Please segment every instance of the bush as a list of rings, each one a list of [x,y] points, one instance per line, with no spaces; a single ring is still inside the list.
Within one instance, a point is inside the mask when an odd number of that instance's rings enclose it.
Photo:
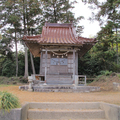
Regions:
[[[107,76],[111,75],[112,71],[104,70],[106,71],[100,71],[100,74],[103,75]]]
[[[15,68],[15,64],[11,59],[10,61],[9,59],[5,61],[2,66],[2,76],[7,76],[8,77],[15,76],[16,71]]]
[[[7,111],[11,110],[11,109],[20,107],[20,104],[18,98],[12,94],[5,91],[4,92],[0,92],[0,109]]]

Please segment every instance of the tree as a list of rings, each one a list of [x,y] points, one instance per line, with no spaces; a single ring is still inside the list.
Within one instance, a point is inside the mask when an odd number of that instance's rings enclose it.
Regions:
[[[74,25],[79,27],[78,31],[80,32],[81,31],[81,27],[79,26],[78,25],[79,20],[80,20],[84,17],[79,17],[76,19],[71,11],[71,10],[76,2],[76,1],[70,3],[69,0],[45,0],[4,0],[0,0],[0,24],[0,30],[2,33],[3,37],[2,42],[6,44],[6,46],[3,50],[4,44],[0,45],[2,46],[0,49],[1,49],[0,54],[2,54],[3,59],[0,59],[0,63],[4,63],[6,59],[6,63],[7,63],[7,58],[10,52],[12,60],[11,60],[13,63],[14,64],[14,58],[16,61],[16,65],[13,65],[16,67],[16,76],[21,74],[18,73],[19,69],[20,71],[19,67],[21,68],[21,66],[19,66],[18,68],[19,62],[19,56],[17,48],[17,42],[20,41],[20,40],[23,35],[31,35],[40,34],[42,29],[42,27],[47,20],[47,22],[64,23],[71,23],[69,22],[73,21]],[[26,61],[25,66],[25,77],[29,76],[28,75],[28,60],[27,59],[29,59],[27,55],[27,48],[25,48],[25,60],[23,61]],[[16,53],[15,57],[13,52],[12,51],[11,52],[13,42],[15,43]],[[31,55],[31,62],[32,60],[32,59],[38,62],[38,59],[34,59]],[[8,47],[6,43],[8,39],[9,40]],[[38,70],[38,67],[39,66],[35,65],[36,68],[35,69]],[[8,51],[7,55],[5,54],[8,49],[9,49],[9,53]],[[1,65],[1,71],[2,69],[3,65],[2,67]],[[10,65],[11,64],[6,64],[8,65]],[[33,70],[34,70],[34,66],[33,68]]]
[[[21,10],[23,15],[24,32],[24,34],[25,36],[28,32],[28,35],[31,35],[31,32],[33,35],[33,29],[34,25],[38,24],[40,19],[39,14],[41,14],[41,9],[40,7],[41,5],[39,0],[33,0],[35,1],[31,0],[22,0],[21,3],[23,10]],[[25,73],[24,77],[27,78],[28,76],[28,59],[27,48],[25,45]],[[31,55],[31,60],[33,63],[32,57]],[[33,71],[35,71],[34,69]]]
[[[42,13],[42,17],[40,26],[37,28],[39,28],[39,32],[41,33],[42,27],[43,26],[45,22],[54,23],[69,23],[73,22],[75,26],[77,26],[79,33],[83,30],[83,27],[82,26],[78,26],[79,21],[85,17],[81,16],[77,18],[75,18],[74,14],[70,11],[74,8],[74,4],[77,3],[75,0],[72,2],[71,2],[68,0],[41,0],[42,2],[43,9]]]
[[[19,8],[19,5],[17,0],[5,0],[7,1],[3,1],[1,2],[2,6],[0,6],[1,8],[2,17],[1,18],[3,22],[4,20],[3,25],[10,25],[9,31],[14,42],[15,42],[16,56],[16,77],[18,74],[18,58],[17,47],[18,35],[20,31],[20,25],[21,27],[20,18],[20,12],[18,8]]]
[[[99,43],[99,47],[102,50],[100,50],[96,48],[98,55],[96,56],[102,58],[100,57],[102,56],[107,63],[104,64],[105,67],[107,65],[106,69],[111,69],[110,66],[115,66],[119,66],[119,57],[120,53],[119,52],[118,47],[120,43],[120,42],[117,29],[120,28],[120,1],[118,0],[109,0],[102,2],[99,0],[81,0],[85,3],[91,4],[90,5],[89,7],[92,9],[97,9],[97,14],[96,12],[94,13],[93,11],[93,16],[89,19],[91,20],[95,20],[99,21],[100,25],[101,25],[101,29],[98,33],[97,39]],[[113,71],[115,70],[117,73],[117,70],[114,69]],[[100,56],[98,56],[99,54],[100,53],[101,53]],[[115,30],[113,33],[113,29]],[[98,45],[96,46],[97,48],[98,46]],[[107,58],[104,57],[107,56]],[[102,69],[104,68],[105,70],[104,66]],[[111,64],[106,64],[109,63]],[[117,62],[117,65],[116,64]]]
[[[14,59],[13,54],[10,48],[12,48],[12,46],[11,41],[12,41],[11,37],[8,30],[7,32],[6,30],[6,34],[2,35],[0,42],[0,75],[10,76],[11,75],[15,75],[15,70]]]

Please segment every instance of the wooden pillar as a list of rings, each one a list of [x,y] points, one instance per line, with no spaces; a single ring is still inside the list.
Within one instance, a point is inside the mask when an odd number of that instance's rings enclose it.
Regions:
[[[31,51],[30,54],[31,62],[33,74],[37,73],[35,72],[35,68],[33,58]]]
[[[42,74],[42,65],[43,53],[41,51],[40,58],[40,72],[38,73]]]
[[[75,82],[75,50],[73,50],[73,85]]]
[[[86,75],[85,77],[85,87],[86,85]]]
[[[75,57],[75,75],[78,75],[78,52],[76,52]]]
[[[45,82],[46,84],[46,80],[47,70],[47,48],[45,51]]]

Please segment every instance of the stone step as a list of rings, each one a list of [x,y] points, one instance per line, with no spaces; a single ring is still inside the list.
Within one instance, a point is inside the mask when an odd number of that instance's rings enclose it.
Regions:
[[[69,78],[47,78],[47,80],[51,81],[49,80],[54,81],[62,81],[60,80],[65,81],[67,80],[68,81],[73,79]]]
[[[59,120],[108,120],[106,119],[56,119]],[[30,120],[49,120],[47,119],[27,119]],[[57,120],[55,119],[48,119],[51,120]]]
[[[32,102],[31,104],[30,102],[29,109],[55,109],[53,110],[59,109],[63,110],[64,109],[73,109],[78,110],[76,109],[81,110],[85,110],[94,109],[92,110],[96,109],[100,109],[100,106],[98,102],[93,102],[95,103],[91,102],[84,102],[86,103],[79,102],[75,103],[75,102],[70,103],[72,102],[66,102],[62,103],[58,102],[53,103],[49,102],[38,103],[36,102]]]
[[[74,85],[73,84],[66,84],[65,85],[63,84],[62,86],[61,84],[54,85],[54,84],[47,84],[46,86],[48,87],[59,87],[60,89],[61,87],[74,87]],[[44,86],[45,86],[45,85]]]
[[[73,80],[67,79],[62,79],[64,80],[60,79],[61,80],[57,79],[47,79],[46,83],[51,84],[72,84],[73,82]]]
[[[72,77],[65,77],[59,76],[61,77],[56,77],[52,76],[54,77],[48,77],[47,75],[47,79],[72,79]]]
[[[72,78],[72,75],[47,75],[47,77],[52,78],[57,78],[55,77],[59,78],[61,77],[64,78]]]
[[[69,78],[65,77],[67,78],[61,77],[60,78],[58,77],[54,78],[54,77],[49,78],[51,77],[47,77],[47,80],[72,80],[72,78]]]
[[[33,91],[38,92],[91,92],[87,90],[88,91],[84,90],[80,90],[68,89],[46,89],[38,88],[34,87],[33,90]]]
[[[72,76],[70,75],[47,75],[46,82],[49,84],[72,84],[73,82]]]
[[[57,110],[51,109],[46,110],[44,109],[29,109],[28,112],[28,119],[57,119],[55,120],[61,119],[59,120],[64,119],[105,119],[105,113],[104,111],[100,109],[90,110],[79,110],[77,109],[78,110],[73,109],[75,110],[68,109],[70,110],[66,109],[55,109]]]
[[[98,87],[94,88],[96,87],[92,86],[94,87],[90,86],[92,87],[86,86],[80,86],[79,88],[77,87],[70,87],[64,86],[58,87],[54,86],[56,87],[46,86],[34,86],[33,89],[33,91],[40,92],[87,92],[100,91],[100,88]]]

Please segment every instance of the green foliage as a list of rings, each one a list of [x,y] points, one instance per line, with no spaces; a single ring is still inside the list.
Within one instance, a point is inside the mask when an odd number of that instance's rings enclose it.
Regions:
[[[68,0],[20,0],[0,0],[0,11],[1,17],[0,28],[3,36],[0,35],[0,75],[9,76],[17,75],[19,76],[24,75],[25,68],[24,67],[24,53],[18,53],[17,50],[17,45],[18,41],[20,41],[22,36],[26,34],[31,35],[40,34],[43,26],[46,21],[54,23],[53,22],[58,23],[56,22],[64,23],[68,23],[72,21],[76,27],[77,25],[78,30],[76,30],[80,33],[83,28],[84,27],[78,26],[79,21],[84,18],[81,16],[76,19],[74,15],[71,11],[71,10],[76,2],[76,1],[71,2]],[[39,58],[34,58],[35,67],[37,74],[39,71]],[[11,50],[13,46],[13,43],[15,43],[16,52],[14,55]],[[29,62],[29,74],[33,73],[32,72],[30,59]],[[16,66],[16,71],[15,69]]]
[[[112,71],[104,70],[106,71],[101,70],[103,71],[100,71],[101,75],[103,75],[107,76],[111,75]]]
[[[54,23],[60,22],[65,23],[71,22],[69,20],[71,16],[71,19],[75,17],[74,16],[72,12],[69,10],[73,7],[70,3],[69,5],[69,0],[51,0],[53,1],[49,0],[42,0],[43,2],[43,6],[44,4],[43,9],[44,9],[43,12],[43,17],[46,18],[47,22]]]
[[[4,92],[0,92],[0,109],[7,111],[11,110],[11,109],[20,107],[20,104],[18,98],[12,94],[5,91]]]
[[[28,81],[28,79],[26,79],[22,76],[18,77],[8,77],[0,76],[0,84],[5,85],[12,85],[22,83],[27,83]]]
[[[99,79],[103,77],[103,75],[98,75],[93,82],[98,81],[99,81]]]
[[[115,61],[116,61],[116,55],[115,51],[110,48],[112,47],[106,44],[108,43],[104,43],[101,41],[99,41],[89,52],[79,59],[79,68],[78,70],[79,74],[85,74],[90,76],[94,76],[102,74],[99,72],[103,70],[104,71],[106,70],[116,72],[120,72],[120,64],[117,65]]]
[[[0,75],[9,76],[14,76],[16,72],[15,69],[16,65],[15,64],[15,58],[17,58],[17,54],[13,53],[11,50],[13,46],[13,40],[17,45],[17,43],[25,33],[27,31],[28,35],[33,35],[39,33],[41,33],[42,29],[42,27],[47,20],[47,22],[58,23],[56,22],[63,23],[68,23],[72,21],[73,21],[74,25],[77,26],[77,31],[79,35],[80,33],[83,28],[82,26],[78,26],[79,21],[84,18],[81,16],[77,18],[76,19],[74,15],[71,11],[73,7],[74,9],[75,0],[73,2],[69,2],[69,0],[15,0],[5,0],[7,1],[0,0],[0,5],[1,3],[0,9],[1,19],[0,28],[3,28],[4,26],[8,26],[10,25],[11,27],[4,29],[2,29],[2,37],[0,34]],[[90,4],[92,9],[93,8],[99,8],[99,12],[94,14],[96,15],[92,18],[101,22],[99,23],[103,22],[103,17],[107,17],[106,21],[107,21],[101,29],[101,30],[98,34],[97,38],[98,42],[85,56],[79,59],[79,74],[85,74],[91,76],[95,76],[101,74],[100,70],[101,71],[107,71],[105,70],[116,72],[120,72],[120,57],[119,45],[120,47],[119,39],[120,39],[117,34],[118,33],[117,31],[113,32],[112,29],[114,28],[115,30],[120,27],[119,25],[120,23],[120,17],[119,10],[120,2],[113,0],[109,0],[102,3],[100,0],[81,0],[83,1]],[[24,64],[25,60],[24,53],[20,52],[21,53],[18,53],[18,76],[23,76],[24,74],[24,69],[25,71]],[[34,58],[35,67],[37,74],[39,71],[40,62],[39,58]],[[29,53],[28,55],[29,72],[29,76],[32,72],[30,57]]]
[[[73,13],[70,11],[74,8],[74,4],[78,3],[75,1],[77,0],[73,0],[73,2],[71,2],[68,0],[42,0],[43,9],[42,13],[43,17],[42,19],[44,20],[41,20],[41,22],[42,26],[45,22],[46,21],[52,23],[70,23],[71,21],[73,22],[76,27],[77,25],[77,32],[80,34],[82,32],[83,28],[83,26],[79,26],[78,23],[81,22],[79,21],[85,17],[81,16],[77,17],[79,18],[75,18],[74,13]],[[40,24],[39,29],[41,30],[40,28],[42,27]]]
[[[15,66],[14,62],[8,59],[8,60],[5,61],[3,65],[2,72],[2,76],[8,76],[6,77],[15,76]]]
[[[19,52],[18,55],[18,67],[19,65],[18,70],[18,76],[24,76],[25,62],[25,57],[24,52]]]
[[[85,61],[87,60],[86,66],[87,65],[93,65],[89,67],[91,67],[91,71],[95,71],[97,74],[101,74],[100,71],[107,71],[105,70],[116,72],[120,72],[120,53],[119,51],[120,37],[119,37],[117,29],[120,28],[120,12],[119,5],[120,7],[120,2],[119,2],[115,0],[108,0],[103,2],[99,0],[81,0],[85,3],[87,3],[90,5],[89,7],[94,10],[95,9],[99,9],[98,12],[93,13],[93,16],[89,19],[91,20],[95,20],[99,21],[100,25],[102,25],[101,30],[102,31],[99,31],[96,39],[98,40],[98,43],[93,47],[89,53],[89,57],[90,61],[88,61],[88,58],[85,54]],[[115,30],[113,33],[113,29]],[[104,28],[103,26],[104,23]],[[107,22],[104,22],[105,21]],[[91,72],[90,73],[91,75]]]
[[[117,74],[117,75],[119,78],[120,80],[120,74]]]
[[[15,76],[15,55],[13,54],[10,55],[12,56],[7,56],[5,55],[0,57],[0,74],[1,76],[5,76],[10,77]],[[26,53],[22,52],[19,52],[18,55],[18,66],[19,64],[18,71],[18,76],[24,76],[25,62],[25,56],[24,54]],[[36,74],[39,74],[40,64],[40,59],[38,56],[37,58],[33,58],[36,71]],[[32,67],[30,58],[30,54],[28,51],[28,62],[29,66],[28,71],[29,69],[29,75],[33,74],[32,73]],[[26,83],[26,80],[22,80],[25,81]]]

